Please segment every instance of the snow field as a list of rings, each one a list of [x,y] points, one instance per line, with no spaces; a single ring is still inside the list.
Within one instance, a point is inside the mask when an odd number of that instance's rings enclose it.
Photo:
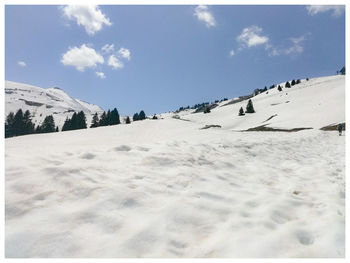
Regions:
[[[60,133],[32,135],[6,139],[5,204],[6,213],[5,230],[6,257],[344,257],[345,251],[345,156],[345,137],[333,132],[310,130],[293,133],[258,132],[244,133],[221,129],[200,130],[202,124],[171,119],[147,120],[130,124]]]

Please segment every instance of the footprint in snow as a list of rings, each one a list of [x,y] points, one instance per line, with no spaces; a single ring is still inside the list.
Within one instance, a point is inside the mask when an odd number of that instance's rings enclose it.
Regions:
[[[87,160],[93,159],[97,156],[91,153],[86,153],[80,156],[82,157],[79,158],[85,159],[89,159]]]
[[[132,148],[126,145],[120,145],[122,146],[115,147],[114,150],[117,151],[127,151],[125,152],[131,151]]]
[[[310,245],[314,243],[314,236],[310,233],[306,231],[298,231],[296,234],[296,236],[299,242],[300,243],[304,245]]]

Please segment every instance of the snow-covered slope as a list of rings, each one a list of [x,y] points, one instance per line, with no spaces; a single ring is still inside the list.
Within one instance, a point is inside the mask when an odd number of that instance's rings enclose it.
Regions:
[[[66,117],[71,117],[73,112],[84,111],[88,124],[91,122],[92,116],[96,112],[100,114],[103,110],[99,106],[87,103],[78,99],[73,99],[61,89],[55,87],[46,89],[25,84],[9,81],[5,81],[5,112],[6,116],[11,112],[15,113],[18,109],[29,110],[33,116],[32,121],[37,125],[41,123],[47,115],[53,115],[55,122],[55,124],[61,128]]]
[[[162,114],[163,119],[138,121],[130,124],[47,134],[35,134],[5,139],[5,252],[7,257],[202,257],[345,257],[345,136],[338,136],[337,131],[323,132],[319,127],[344,120],[344,77],[335,76],[310,80],[281,93],[271,90],[252,99],[257,113],[241,117],[237,116],[240,105],[231,105],[215,108],[210,114],[182,112],[179,119],[172,118],[172,114]],[[242,129],[258,126],[272,114],[279,114],[268,123],[272,127],[294,128],[311,126],[315,129],[296,132],[236,132]],[[207,124],[222,124],[222,128],[200,129]],[[329,112],[337,105],[337,114]],[[285,104],[286,96],[290,102]]]
[[[198,123],[210,125],[213,124],[221,125],[224,129],[239,130],[243,130],[264,125],[268,127],[289,129],[296,128],[304,128],[309,127],[318,129],[328,125],[345,121],[345,76],[341,75],[310,79],[309,81],[304,80],[299,84],[295,85],[290,88],[284,88],[280,93],[277,88],[271,89],[252,98],[252,100],[256,113],[243,116],[238,116],[240,107],[246,108],[247,100],[235,104],[224,106],[227,102],[223,102],[208,114],[187,112],[187,114],[182,113],[181,117]],[[285,83],[280,84],[283,88]]]

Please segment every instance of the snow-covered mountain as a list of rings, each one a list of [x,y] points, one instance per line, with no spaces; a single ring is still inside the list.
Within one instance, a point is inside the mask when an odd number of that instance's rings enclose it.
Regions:
[[[247,101],[227,105],[224,101],[207,114],[187,110],[182,112],[161,114],[158,120],[148,119],[127,124],[46,134],[35,134],[5,139],[5,254],[8,258],[33,257],[152,258],[216,258],[241,257],[250,258],[295,257],[332,258],[345,256],[345,136],[338,136],[337,131],[322,131],[321,127],[345,121],[345,76],[331,76],[307,80],[281,92],[274,88],[252,98],[256,113],[238,116],[239,107],[245,108]],[[296,132],[243,132],[263,125],[276,129],[313,128]],[[202,129],[207,125],[220,125],[221,128]]]
[[[47,115],[53,115],[56,125],[61,128],[63,125],[66,117],[71,117],[74,112],[82,111],[85,113],[88,125],[91,122],[93,114],[97,113],[99,114],[103,112],[102,108],[96,105],[90,104],[81,100],[72,98],[60,88],[55,87],[46,89],[26,84],[9,81],[5,81],[5,112],[6,116],[11,112],[15,113],[18,109],[22,109],[24,111],[29,110],[33,116],[32,121],[37,125],[41,123]]]

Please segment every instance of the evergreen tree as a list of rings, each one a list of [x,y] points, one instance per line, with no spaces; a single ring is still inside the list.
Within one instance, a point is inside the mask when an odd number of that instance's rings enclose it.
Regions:
[[[344,65],[340,71],[338,71],[342,74],[340,75],[345,75],[345,67]]]
[[[56,128],[55,132],[59,132],[59,129],[57,125]]]
[[[291,83],[291,86],[294,86],[296,83],[294,79],[293,79]]]
[[[24,133],[24,125],[23,112],[20,108],[16,113],[14,117],[13,128],[14,134],[13,134],[14,136],[23,135]]]
[[[205,107],[204,111],[205,115],[206,113],[210,113],[211,111],[210,112],[210,107]]]
[[[34,125],[31,120],[31,115],[29,111],[30,110],[26,110],[23,116],[24,128],[24,134],[30,134],[34,132]]]
[[[302,83],[301,82],[301,80],[299,78],[296,82],[296,84]]]
[[[286,88],[290,88],[291,86],[289,82],[287,81],[285,85]]]
[[[70,120],[70,130],[76,130],[79,124],[78,123],[78,117],[76,112],[74,112]]]
[[[309,81],[309,78],[306,78],[306,81]]]
[[[99,118],[97,113],[95,113],[92,120],[92,124],[91,124],[90,128],[94,128],[99,126]]]
[[[250,98],[249,100],[246,107],[246,113],[255,113],[255,112],[252,101],[251,100]]]
[[[146,116],[144,111],[142,109],[139,114],[139,120],[143,120],[146,119]]]
[[[282,88],[279,84],[278,88],[278,92],[279,90],[281,93],[282,89]]]
[[[49,116],[46,116],[41,127],[41,132],[46,133],[55,132],[55,123],[52,115],[47,115]]]
[[[139,114],[137,113],[136,112],[133,116],[133,121],[138,121],[139,119]]]
[[[106,123],[107,127],[109,125],[111,125],[111,112],[112,111],[108,110],[106,116]]]
[[[127,116],[125,122],[126,124],[130,124],[131,122],[129,116]]]
[[[241,107],[239,111],[239,114],[237,115],[241,116],[245,115],[244,112],[243,108]]]
[[[5,138],[11,137],[14,136],[14,128],[13,130],[14,122],[14,114],[15,113],[11,112],[7,115],[5,125]]]
[[[158,117],[154,114],[155,115],[151,118],[154,120],[158,119]]]
[[[120,117],[117,109],[115,108],[111,111],[110,116],[110,125],[115,125],[120,124]]]
[[[35,130],[35,133],[42,133],[42,130],[40,125],[38,125]]]
[[[71,120],[67,117],[62,128],[62,132],[63,131],[71,130]]]
[[[101,116],[100,118],[99,125],[100,126],[106,126],[108,125],[107,116],[106,112],[104,111]]]
[[[82,111],[81,111],[76,115],[77,117],[77,124],[76,129],[83,129],[87,128],[85,113]]]

